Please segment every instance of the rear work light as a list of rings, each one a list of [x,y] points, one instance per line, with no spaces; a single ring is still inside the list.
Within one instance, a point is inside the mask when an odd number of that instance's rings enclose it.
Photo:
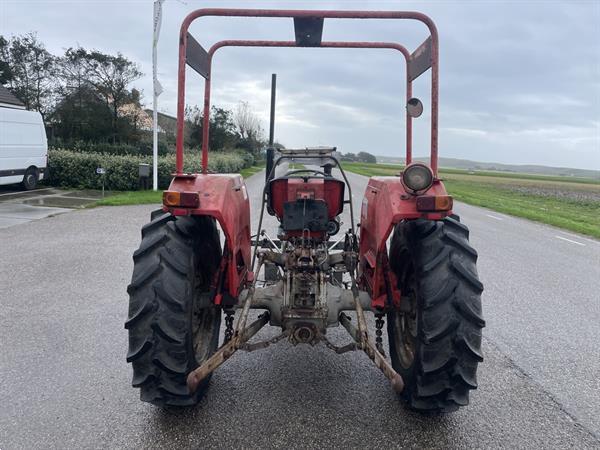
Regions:
[[[416,162],[407,166],[402,173],[401,180],[402,183],[413,195],[418,192],[422,192],[428,190],[432,185],[434,181],[434,177],[433,173],[429,167],[422,163]]]
[[[195,208],[199,207],[199,197],[198,193],[194,192],[163,191],[163,205],[171,207],[176,207]]]
[[[417,197],[416,202],[416,207],[418,211],[448,211],[452,209],[453,205],[453,200],[452,196],[446,195],[441,195],[437,196],[421,196]]]

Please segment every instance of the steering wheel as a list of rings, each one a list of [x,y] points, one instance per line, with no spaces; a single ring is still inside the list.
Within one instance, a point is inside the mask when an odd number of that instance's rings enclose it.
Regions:
[[[292,170],[285,173],[284,176],[285,177],[296,174],[301,173],[311,173],[319,175],[321,175],[324,177],[328,177],[328,176],[324,171],[309,169],[295,169],[297,170]]]

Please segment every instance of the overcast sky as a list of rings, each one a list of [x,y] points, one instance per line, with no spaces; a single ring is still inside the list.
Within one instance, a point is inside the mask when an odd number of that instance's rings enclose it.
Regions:
[[[417,10],[432,16],[440,32],[440,155],[492,162],[547,165],[600,169],[600,0],[580,1],[420,1],[223,1],[165,0],[159,48],[159,78],[165,90],[159,99],[159,111],[175,114],[178,30],[182,20],[191,10],[203,7],[228,7]],[[400,54],[391,50],[279,49],[226,49],[216,54],[213,66],[213,105],[232,108],[241,100],[249,102],[268,129],[269,87],[271,73],[278,73],[276,139],[288,146],[334,145],[344,152],[366,151],[387,156],[404,155],[404,65]],[[134,84],[143,91],[145,104],[151,106],[152,0],[102,1],[0,0],[0,34],[7,36],[34,31],[52,53],[61,54],[65,48],[78,45],[111,53],[120,52],[140,64],[145,76]],[[251,19],[203,18],[192,24],[191,32],[206,48],[220,39],[293,39],[292,19]],[[413,50],[428,36],[423,24],[400,21],[329,21],[325,21],[323,40],[398,41]],[[424,155],[429,153],[429,114],[425,114],[415,122],[415,154]],[[203,79],[188,70],[188,104],[202,104]],[[414,93],[430,108],[429,71],[415,82]]]

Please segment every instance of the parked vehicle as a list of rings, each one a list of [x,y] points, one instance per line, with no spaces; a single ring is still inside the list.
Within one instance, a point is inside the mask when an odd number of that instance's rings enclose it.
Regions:
[[[39,112],[10,108],[0,107],[0,185],[21,183],[26,190],[30,190],[36,188],[39,181],[47,176],[47,159],[48,151],[46,134],[42,117]]]

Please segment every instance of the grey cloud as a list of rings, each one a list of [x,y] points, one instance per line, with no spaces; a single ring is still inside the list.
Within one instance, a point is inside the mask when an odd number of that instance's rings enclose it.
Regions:
[[[381,9],[421,10],[434,18],[440,32],[441,66],[440,155],[489,161],[559,165],[600,168],[600,3],[594,2],[418,2],[378,1],[344,2],[256,1],[254,7]],[[213,104],[234,105],[239,100],[248,100],[265,120],[266,126],[269,74],[277,71],[280,120],[277,125],[277,138],[288,145],[333,144],[347,151],[369,150],[383,155],[402,154],[403,130],[404,67],[400,55],[389,51],[345,51],[314,49],[224,49],[215,57]],[[138,84],[148,95],[151,91],[151,1],[20,2],[4,1],[0,22],[1,34],[13,34],[35,29],[53,52],[60,53],[63,48],[78,44],[112,52],[120,51],[140,63],[146,75]],[[205,45],[221,39],[293,39],[292,20],[256,20],[207,18],[192,26],[192,33]],[[428,35],[423,25],[386,21],[330,21],[325,23],[324,40],[387,40],[403,42],[412,50]],[[171,0],[164,3],[164,15],[159,50],[160,78],[165,90],[160,99],[161,109],[174,114],[175,109],[178,32],[183,17],[198,4],[189,0],[187,5]],[[189,103],[202,103],[203,79],[190,71],[188,78]],[[416,129],[425,133],[415,137],[419,154],[427,153],[427,125],[425,116],[416,123]],[[429,74],[416,81],[415,93],[429,105]],[[202,7],[218,6],[247,7],[248,1],[202,1]]]

